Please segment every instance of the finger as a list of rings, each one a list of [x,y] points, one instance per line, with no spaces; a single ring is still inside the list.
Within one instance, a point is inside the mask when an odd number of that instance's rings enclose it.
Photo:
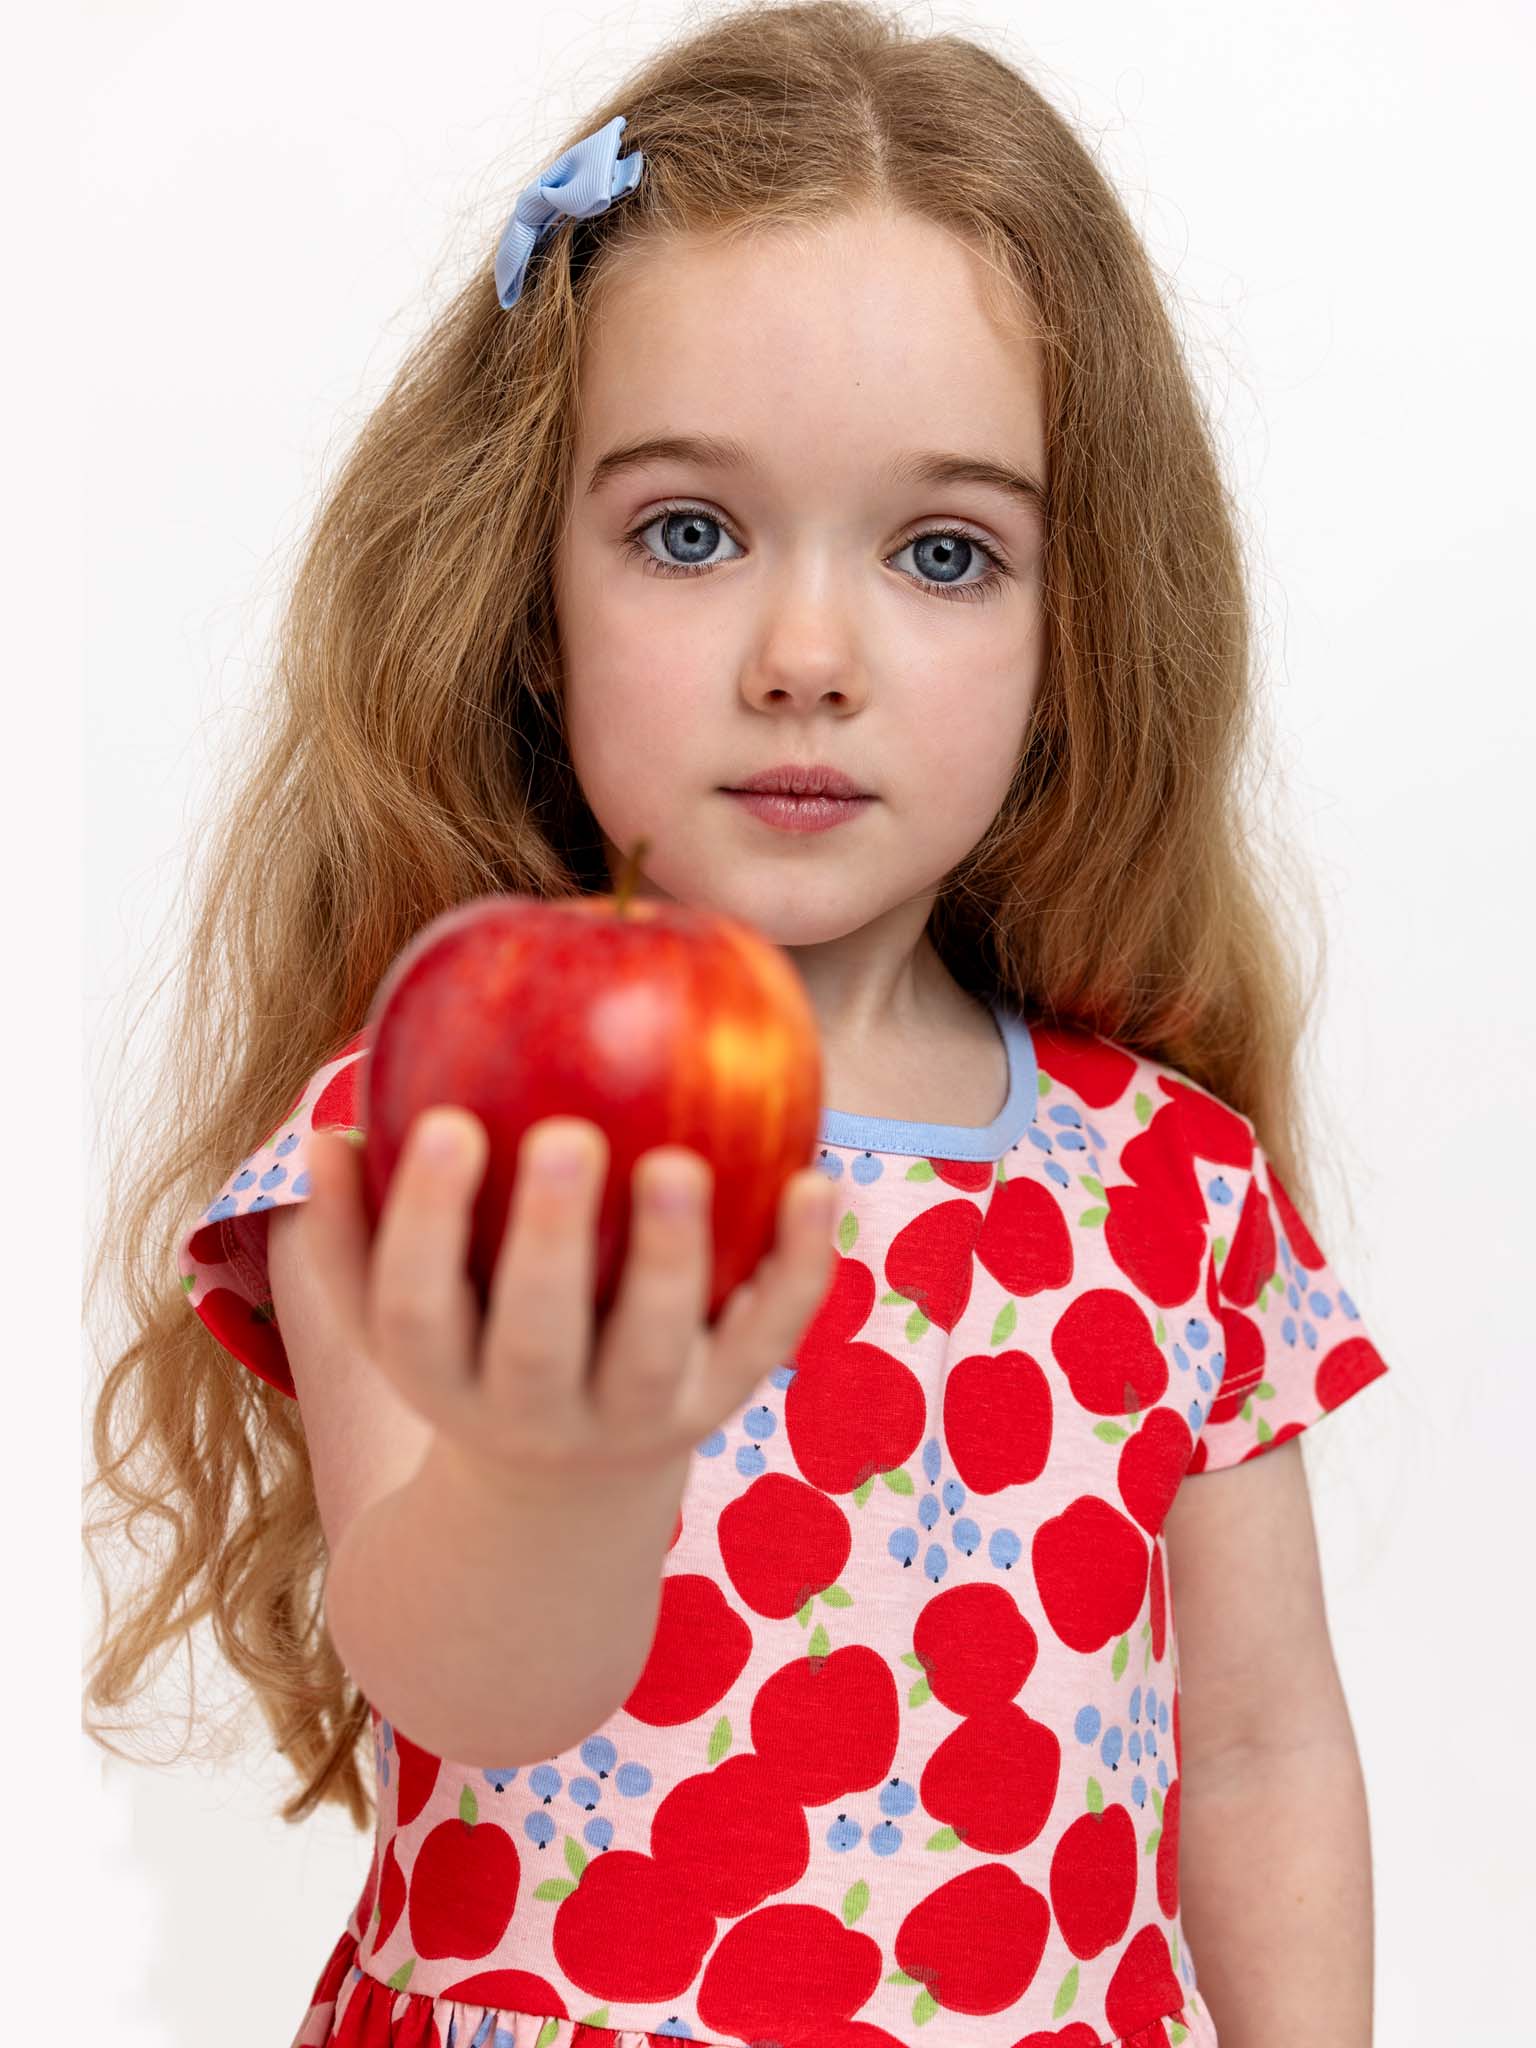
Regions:
[[[603,1129],[588,1119],[553,1115],[527,1127],[520,1144],[507,1219],[489,1294],[482,1352],[482,1376],[508,1410],[548,1429],[584,1390],[593,1339],[597,1217],[609,1167],[609,1144]]]
[[[713,1235],[712,1222],[713,1175],[709,1164],[694,1149],[674,1145],[655,1148],[636,1162],[626,1260],[613,1308],[605,1325],[591,1391],[592,1403],[607,1423],[648,1423],[672,1412],[680,1384],[698,1345],[712,1284]]]
[[[413,1118],[389,1184],[374,1241],[365,1315],[374,1356],[425,1413],[436,1414],[473,1380],[478,1342],[478,1304],[466,1266],[474,1205],[489,1146],[481,1120],[459,1107],[444,1105]]]
[[[744,1400],[768,1373],[791,1358],[835,1277],[837,1250],[831,1236],[839,1205],[837,1193],[818,1167],[794,1175],[781,1196],[776,1243],[747,1281],[728,1300],[682,1399],[690,1414],[710,1417],[696,1433],[701,1437],[717,1426],[722,1411],[721,1381],[739,1389]]]
[[[360,1148],[335,1127],[313,1130],[309,1142],[309,1202],[308,1235],[318,1270],[325,1276],[327,1298],[331,1306],[334,1339],[352,1352],[366,1349],[366,1294],[371,1234],[362,1194]]]

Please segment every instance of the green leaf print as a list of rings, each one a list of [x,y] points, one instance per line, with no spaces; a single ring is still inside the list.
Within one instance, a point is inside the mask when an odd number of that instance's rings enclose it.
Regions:
[[[535,2043],[535,2048],[548,2048],[558,2037],[562,2023],[559,2019],[551,2017],[540,2030]]]
[[[1107,1206],[1100,1205],[1082,1211],[1076,1219],[1079,1227],[1101,1227],[1108,1215]]]
[[[1160,1347],[1166,1340],[1166,1329],[1163,1317],[1159,1314],[1156,1325],[1155,1340]]]
[[[1266,1380],[1260,1383],[1254,1390],[1255,1395],[1262,1400],[1266,1400],[1274,1398],[1276,1390],[1271,1383]]]
[[[558,1905],[578,1888],[574,1881],[551,1878],[542,1881],[535,1889],[533,1895],[536,1899]]]
[[[1078,1993],[1079,1983],[1079,1968],[1075,1963],[1068,1971],[1059,1986],[1053,2002],[1052,2013],[1053,2018],[1058,2019],[1067,2013],[1075,2001]]]
[[[1253,1402],[1251,1396],[1244,1400],[1240,1413],[1243,1420],[1248,1421],[1253,1421]]]
[[[878,1475],[882,1482],[896,1495],[909,1496],[915,1492],[913,1481],[904,1468],[898,1467]]]
[[[1130,1434],[1127,1430],[1112,1421],[1105,1420],[1094,1425],[1093,1434],[1108,1444],[1114,1444],[1122,1441]]]
[[[711,1732],[707,1749],[707,1761],[712,1768],[729,1751],[733,1739],[731,1725],[727,1717],[722,1715],[717,1720]]]
[[[610,2010],[606,2004],[583,2017],[579,2024],[601,2027],[606,2026]]]
[[[841,1911],[845,1925],[851,1927],[863,1916],[869,1904],[870,1890],[866,1881],[860,1879],[853,1884],[844,1896]]]
[[[1214,1242],[1213,1251],[1213,1261],[1216,1269],[1219,1273],[1224,1262],[1228,1246],[1225,1237],[1218,1236]]]
[[[824,1627],[818,1622],[807,1646],[807,1656],[812,1659],[825,1659],[830,1653],[830,1640]]]
[[[929,1681],[926,1675],[915,1682],[908,1692],[907,1703],[910,1708],[916,1708],[926,1703],[931,1696]]]
[[[841,1251],[845,1254],[850,1253],[857,1242],[859,1234],[859,1223],[857,1215],[853,1210],[846,1210],[837,1226],[837,1240]]]
[[[895,1291],[890,1291],[880,1297],[880,1305],[887,1306],[893,1306],[905,1304],[909,1298]]]
[[[909,1343],[917,1343],[925,1335],[929,1325],[929,1320],[920,1308],[914,1308],[905,1326],[905,1335]]]
[[[1134,1099],[1134,1109],[1138,1122],[1144,1125],[1149,1121],[1152,1114],[1152,1105],[1148,1096],[1139,1090]]]
[[[1112,1657],[1111,1672],[1112,1678],[1117,1681],[1121,1678],[1127,1665],[1129,1654],[1129,1640],[1127,1635],[1122,1635],[1116,1643]]]
[[[821,1592],[819,1596],[824,1603],[834,1608],[844,1608],[854,1605],[852,1595],[840,1585],[834,1584]]]
[[[401,1991],[406,1989],[414,1970],[415,1957],[411,1957],[386,1981],[389,1988]]]
[[[1037,1095],[1042,1096],[1050,1091],[1052,1084],[1050,1077],[1042,1069],[1037,1076]]]
[[[1101,1199],[1105,1198],[1106,1192],[1102,1183],[1096,1176],[1085,1174],[1079,1176],[1081,1184],[1092,1194]]]
[[[1004,1305],[995,1320],[989,1340],[990,1345],[994,1348],[1003,1343],[1012,1335],[1017,1322],[1017,1313],[1015,1303],[1011,1297]]]
[[[924,1668],[921,1658],[914,1652],[903,1652],[900,1660],[912,1668],[920,1670]]]
[[[1256,1435],[1259,1442],[1266,1443],[1270,1441],[1274,1434],[1273,1428],[1262,1416],[1257,1423]]]
[[[874,1478],[873,1474],[856,1488],[850,1497],[856,1506],[863,1508],[873,1490]]]
[[[466,1783],[462,1790],[458,1808],[459,1816],[467,1825],[472,1827],[476,1824],[478,1816],[477,1800],[472,1786]]]
[[[797,1622],[803,1627],[808,1626],[813,1615],[814,1603],[814,1595],[811,1595],[796,1613]]]
[[[934,2017],[938,2010],[937,2004],[932,1995],[925,1987],[914,2001],[912,2008],[912,2019],[915,2026],[925,2025]]]
[[[937,1176],[934,1168],[927,1159],[915,1161],[903,1177],[910,1182],[922,1182],[935,1180]]]
[[[1177,2048],[1188,2036],[1188,2030],[1180,2022],[1170,2021],[1170,2048]]]
[[[1151,1830],[1145,1842],[1143,1849],[1143,1854],[1155,1854],[1160,1839],[1161,1827]]]
[[[1101,1814],[1104,1808],[1104,1793],[1101,1785],[1096,1778],[1090,1776],[1086,1786],[1086,1802],[1090,1813]]]
[[[1159,1787],[1155,1783],[1151,1789],[1151,1795],[1156,1815],[1161,1823],[1163,1812],[1163,1796]]]
[[[566,1862],[574,1877],[579,1881],[588,1861],[586,1853],[572,1836],[567,1835],[564,1839],[564,1853]]]
[[[926,1850],[949,1851],[959,1847],[961,1838],[953,1826],[946,1824],[929,1837],[924,1844]]]

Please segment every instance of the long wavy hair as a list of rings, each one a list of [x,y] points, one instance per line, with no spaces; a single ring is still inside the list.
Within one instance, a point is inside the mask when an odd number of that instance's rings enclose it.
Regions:
[[[976,254],[999,310],[1024,310],[1045,354],[1048,473],[1045,669],[1008,798],[984,838],[944,883],[929,930],[956,981],[1048,1024],[1083,1027],[1165,1061],[1248,1117],[1300,1208],[1311,1211],[1298,1050],[1326,950],[1323,916],[1308,874],[1254,806],[1264,759],[1243,530],[1161,281],[1111,184],[1068,119],[1006,58],[959,34],[913,35],[897,13],[855,0],[750,1],[681,31],[573,129],[561,149],[622,113],[646,173],[623,202],[540,243],[518,305],[499,307],[489,252],[409,354],[323,493],[288,591],[252,736],[219,775],[175,963],[176,1013],[145,1067],[155,1080],[122,1138],[87,1299],[110,1270],[129,1339],[102,1376],[91,1422],[96,1478],[113,1506],[86,1529],[104,1608],[86,1693],[88,1733],[105,1749],[152,1670],[206,1623],[300,1781],[284,1819],[333,1800],[365,1828],[375,1809],[361,1760],[369,1706],[345,1673],[323,1622],[325,1550],[298,1405],[237,1363],[187,1308],[174,1251],[201,1204],[364,1018],[385,970],[426,921],[473,894],[506,890],[556,898],[607,887],[599,835],[564,746],[550,563],[568,497],[581,347],[614,259],[653,238],[818,228],[848,210],[879,205],[940,224]],[[133,1602],[116,1618],[104,1539],[121,1532],[143,1566]],[[1303,928],[1313,939],[1310,981],[1294,949]]]

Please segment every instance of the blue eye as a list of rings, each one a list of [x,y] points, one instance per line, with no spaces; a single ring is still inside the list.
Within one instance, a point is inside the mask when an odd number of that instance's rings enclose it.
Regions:
[[[945,587],[928,581],[919,583],[924,592],[948,601],[971,601],[992,595],[1011,574],[999,554],[980,539],[961,530],[937,527],[920,529],[901,544],[897,554],[928,540],[941,540],[952,545],[958,542],[979,552],[991,566],[985,575],[970,583]],[[691,576],[706,573],[719,565],[712,562],[682,564],[660,560],[642,538],[651,528],[683,516],[692,524],[713,527],[739,545],[724,521],[698,506],[683,504],[662,509],[625,535],[625,554],[639,560],[644,571],[663,576]]]

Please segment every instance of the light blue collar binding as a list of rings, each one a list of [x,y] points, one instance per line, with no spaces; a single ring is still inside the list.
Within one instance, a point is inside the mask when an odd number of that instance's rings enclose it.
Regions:
[[[1009,1090],[1005,1105],[991,1124],[981,1127],[967,1127],[853,1115],[824,1107],[819,1127],[820,1143],[859,1151],[971,1161],[998,1160],[1018,1142],[1035,1117],[1038,1094],[1038,1065],[1027,1020],[1000,1001],[990,1005],[1008,1054]]]

